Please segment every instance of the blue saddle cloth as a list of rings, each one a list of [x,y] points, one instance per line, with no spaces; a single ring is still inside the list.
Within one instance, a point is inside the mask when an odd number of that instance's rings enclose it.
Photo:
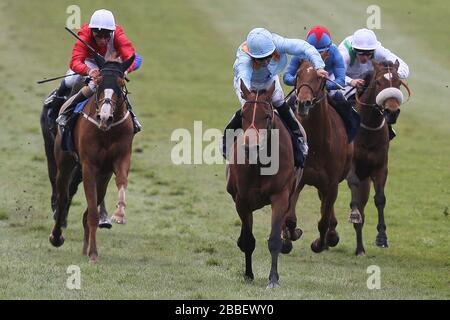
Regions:
[[[61,147],[64,152],[74,152],[73,132],[74,126],[79,115],[82,111],[89,99],[87,99],[77,104],[73,112],[70,116],[70,119],[68,120],[66,128],[61,128]]]

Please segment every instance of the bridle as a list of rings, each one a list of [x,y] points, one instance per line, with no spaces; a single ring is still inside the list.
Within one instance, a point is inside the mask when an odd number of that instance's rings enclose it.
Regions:
[[[120,105],[121,106],[126,102],[128,91],[124,83],[124,87],[118,90],[119,95],[118,99],[108,98],[103,98],[99,99],[99,92],[102,91],[97,88],[95,96],[96,115],[98,115],[100,111],[100,107],[105,104],[110,104],[112,112],[111,113],[113,117],[116,110],[119,106],[119,101],[123,100]],[[129,109],[121,119],[108,125],[105,129],[102,129],[99,121],[93,118],[87,114],[83,111],[81,111],[82,116],[87,120],[97,126],[100,130],[106,131],[114,127],[119,125],[125,121],[130,115]],[[119,73],[119,76],[123,78],[124,74],[122,71],[116,69],[108,68],[104,68],[100,70],[103,77],[104,72],[110,72]],[[114,90],[116,93],[118,91]]]
[[[297,88],[297,85],[293,91],[294,93],[295,91],[296,100],[296,104],[300,104],[298,98],[299,93],[301,88],[304,87],[308,88],[310,90],[313,97],[311,104],[303,106],[308,108],[309,109],[313,108],[318,104],[322,102],[326,97],[327,95],[325,91],[324,90],[326,82],[326,78],[322,78],[321,80],[321,84],[319,89],[316,93],[311,85],[305,82],[301,83]],[[296,75],[295,83],[297,83],[298,78]],[[318,97],[318,96],[322,91],[322,96]]]
[[[365,106],[373,108],[378,112],[380,116],[383,116],[383,119],[380,125],[376,127],[366,126],[361,120],[360,126],[365,129],[371,131],[377,131],[383,128],[386,121],[384,114],[386,109],[383,103],[381,106],[377,103],[366,103],[361,101],[360,98],[358,88],[356,88],[355,95],[355,99],[358,104],[362,106]],[[383,68],[384,74],[390,73],[388,77],[389,82],[389,88],[393,88],[392,81],[392,66],[384,66]],[[410,89],[406,83],[400,79],[400,85],[403,85],[406,89],[408,93],[408,98],[406,102],[410,100],[411,93]],[[376,86],[369,86],[365,89],[367,93],[368,89],[376,88]],[[377,79],[377,74],[374,74],[373,79]]]
[[[255,124],[256,116],[257,105],[260,104],[268,105],[272,111],[272,115],[268,114],[267,113],[268,119],[267,129],[271,129],[272,123],[272,121],[274,117],[274,108],[272,104],[266,101],[258,101],[258,97],[259,93],[257,91],[255,100],[249,100],[245,101],[245,102],[241,109],[241,114],[243,114],[244,107],[248,104],[253,104],[252,121],[250,125],[247,129],[254,129],[256,132],[258,138],[260,138],[260,134],[259,130],[256,126]]]

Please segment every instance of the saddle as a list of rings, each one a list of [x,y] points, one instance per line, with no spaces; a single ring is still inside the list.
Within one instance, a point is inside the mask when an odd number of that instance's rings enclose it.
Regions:
[[[59,127],[61,131],[61,147],[64,152],[75,152],[73,137],[73,131],[74,127],[79,115],[88,101],[90,99],[87,99],[83,101],[79,103],[78,103],[68,121],[66,127],[59,126]]]

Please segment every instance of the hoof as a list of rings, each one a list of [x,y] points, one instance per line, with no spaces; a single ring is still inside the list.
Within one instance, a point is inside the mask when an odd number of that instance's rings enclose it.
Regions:
[[[311,250],[315,253],[319,253],[327,249],[325,245],[324,247],[320,242],[320,239],[317,239],[311,243]]]
[[[291,234],[291,239],[292,241],[296,241],[296,240],[300,239],[303,233],[303,231],[299,228],[297,228],[295,229],[293,234]]]
[[[62,235],[58,238],[57,238],[52,235],[50,235],[49,240],[51,244],[55,247],[59,247],[63,245],[65,240],[63,236]]]
[[[361,251],[356,251],[356,253],[355,253],[357,257],[364,257],[365,255],[365,251],[363,250]]]
[[[379,234],[376,238],[376,246],[377,246],[381,248],[388,248],[388,244],[387,237],[385,236],[379,236]]]
[[[267,287],[265,288],[268,289],[273,289],[281,287],[281,286],[278,281],[270,281]]]
[[[326,242],[327,240],[327,245],[331,247],[335,247],[339,242],[340,239],[338,233],[335,231],[329,231],[328,233],[327,231]]]
[[[91,255],[90,255],[89,259],[89,263],[94,265],[95,264],[97,263],[97,257],[98,259],[97,255],[93,254]]]
[[[244,281],[249,281],[249,282],[254,280],[254,276],[253,273],[248,273],[250,274],[245,274],[244,279],[246,280]]]
[[[349,222],[355,224],[361,224],[362,222],[362,217],[358,209],[356,209],[352,211],[349,216]]]
[[[292,241],[288,240],[282,240],[282,244],[281,253],[284,254],[289,254],[292,250],[293,248]]]
[[[111,229],[112,227],[112,223],[110,219],[108,218],[104,218],[106,219],[101,219],[99,222],[99,228]]]
[[[117,224],[126,224],[126,220],[125,220],[124,216],[120,216],[114,215],[111,218],[112,222],[116,223]]]

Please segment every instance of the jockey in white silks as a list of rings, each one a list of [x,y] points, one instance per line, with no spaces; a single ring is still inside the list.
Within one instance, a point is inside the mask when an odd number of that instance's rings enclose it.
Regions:
[[[353,35],[349,36],[342,41],[338,48],[342,55],[346,66],[346,86],[344,92],[344,96],[348,99],[355,94],[355,87],[360,88],[368,85],[364,79],[373,70],[372,59],[378,62],[385,61],[390,61],[394,64],[397,59],[399,63],[398,74],[401,79],[406,79],[409,74],[409,67],[403,60],[389,50],[383,47],[372,30],[366,29],[360,29],[355,31]],[[390,139],[395,138],[395,132],[389,123],[389,129]]]
[[[263,28],[255,28],[249,33],[245,42],[241,44],[237,50],[236,57],[233,68],[234,70],[234,87],[242,108],[245,102],[242,97],[240,86],[241,79],[246,87],[252,90],[260,90],[267,89],[275,80],[275,90],[272,97],[272,103],[280,116],[282,118],[296,138],[297,144],[294,149],[298,156],[296,156],[296,167],[303,167],[304,161],[306,157],[308,148],[302,133],[301,125],[290,108],[284,100],[284,93],[278,75],[283,71],[287,64],[287,55],[298,56],[311,62],[319,77],[325,77],[329,75],[324,69],[325,65],[318,51],[311,45],[304,40],[296,39],[289,39],[270,32]],[[224,157],[227,157],[229,150],[234,139],[226,139],[227,133],[241,128],[242,123],[241,108],[235,114],[225,129],[223,145],[223,151]]]

